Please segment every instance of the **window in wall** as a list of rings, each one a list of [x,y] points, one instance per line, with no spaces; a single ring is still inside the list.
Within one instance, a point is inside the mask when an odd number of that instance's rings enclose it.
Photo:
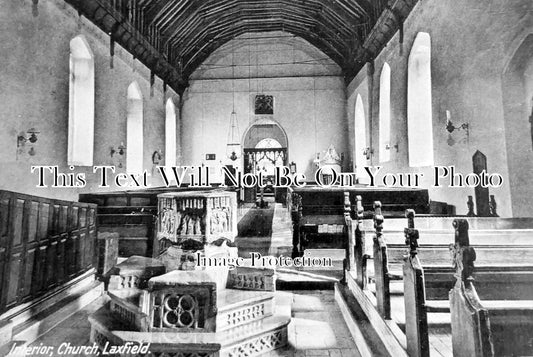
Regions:
[[[128,173],[142,173],[143,169],[143,103],[142,94],[136,81],[130,84],[127,90],[127,140],[126,167]]]
[[[419,32],[416,37],[409,56],[408,67],[408,95],[407,99],[408,119],[408,139],[409,165],[413,167],[430,166],[434,164],[433,145],[432,118],[431,72],[431,46],[429,33]]]
[[[95,106],[94,61],[94,56],[84,37],[80,35],[70,41],[70,66],[69,89],[69,113],[68,136],[68,150],[67,161],[69,165],[84,166],[93,166],[94,138],[94,110]]]
[[[354,155],[355,161],[355,171],[360,183],[369,183],[369,178],[364,168],[367,164],[366,152],[367,148],[366,135],[366,121],[363,103],[361,96],[358,94],[356,99],[355,110],[355,151]]]
[[[165,134],[165,166],[175,166],[176,164],[177,131],[176,133],[177,128],[176,113],[175,106],[173,100],[169,98],[166,104]]]
[[[380,77],[380,86],[379,109],[379,162],[385,162],[390,161],[390,133],[391,119],[390,115],[391,111],[390,95],[391,89],[391,73],[389,65],[386,62],[383,66]]]

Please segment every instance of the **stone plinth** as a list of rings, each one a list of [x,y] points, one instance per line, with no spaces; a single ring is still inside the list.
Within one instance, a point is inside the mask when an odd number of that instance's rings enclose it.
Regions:
[[[141,288],[145,286],[148,279],[154,276],[156,276],[166,273],[166,266],[160,260],[156,259],[139,256],[132,256],[116,266],[110,271],[109,290],[120,289],[127,287],[136,287]]]
[[[227,284],[227,288],[238,289],[262,291],[275,291],[276,278],[274,269],[249,267],[238,267],[233,270],[229,271],[229,274]]]

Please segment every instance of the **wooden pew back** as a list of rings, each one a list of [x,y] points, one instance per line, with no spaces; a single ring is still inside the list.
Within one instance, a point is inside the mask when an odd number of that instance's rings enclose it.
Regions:
[[[408,210],[406,214],[408,221],[408,226],[405,230],[406,240],[409,244],[409,250],[408,254],[405,258],[405,263],[403,269],[404,287],[404,297],[406,328],[406,335],[408,354],[412,357],[429,356],[429,341],[427,319],[427,314],[425,302],[424,281],[424,272],[417,255],[418,242],[419,236],[418,232],[414,227],[414,211]]]
[[[96,212],[96,205],[92,204],[57,200],[0,190],[0,313],[37,298],[53,293],[54,289],[92,269],[96,265],[95,248],[97,231]]]
[[[485,287],[477,282],[474,265],[477,255],[475,249],[469,245],[468,232],[468,222],[457,222],[456,242],[454,246],[455,284],[449,294],[451,315],[453,353],[457,356],[504,356],[527,355],[531,354],[533,337],[533,302],[531,293],[532,275],[533,269],[519,271],[517,275],[527,275],[528,279],[520,282],[516,280],[516,276],[510,278],[505,276],[497,277],[497,273],[492,276],[493,280],[501,279],[508,283],[513,283],[512,288],[508,289],[500,287],[501,292],[497,297],[506,301],[485,301],[481,297],[484,293]]]

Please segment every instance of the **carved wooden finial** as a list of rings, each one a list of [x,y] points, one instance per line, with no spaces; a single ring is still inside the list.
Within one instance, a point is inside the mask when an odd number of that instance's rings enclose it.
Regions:
[[[489,208],[490,212],[490,216],[495,217],[499,217],[497,213],[497,203],[496,203],[494,195],[490,195]]]
[[[409,252],[410,256],[415,256],[417,253],[419,234],[418,230],[414,228],[414,223],[415,211],[411,209],[407,209],[405,213],[408,223],[408,227],[404,229],[405,239],[405,244],[409,246]]]
[[[469,246],[469,236],[468,232],[469,226],[468,221],[465,219],[455,219],[453,222],[453,226],[455,229],[455,244],[459,244],[461,246]]]
[[[474,207],[473,196],[470,196],[469,194],[467,203],[468,211],[467,216],[475,216],[474,209]]]
[[[456,270],[456,277],[461,279],[464,281],[473,280],[474,262],[476,259],[476,254],[474,248],[469,245],[468,229],[469,229],[468,221],[464,219],[456,219],[453,223],[455,230],[455,245],[451,247],[453,258],[453,263]]]
[[[362,221],[364,211],[362,203],[362,197],[359,195],[357,195],[356,198],[356,213],[357,219],[359,222]]]
[[[300,211],[302,208],[301,200],[301,196],[300,195],[296,193],[292,193],[292,198],[291,196],[293,207],[293,209],[296,211]]]
[[[378,237],[381,236],[383,227],[383,222],[384,220],[381,209],[381,202],[379,201],[375,201],[373,205],[374,209],[374,227],[376,231],[376,234]]]
[[[350,200],[349,193],[347,190],[345,193],[344,191],[344,216],[350,217],[351,215],[351,204]]]

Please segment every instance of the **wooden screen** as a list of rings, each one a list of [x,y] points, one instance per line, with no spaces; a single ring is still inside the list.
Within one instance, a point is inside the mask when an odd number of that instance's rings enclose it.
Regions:
[[[96,205],[92,204],[55,200],[0,190],[0,312],[3,312],[19,304],[41,296],[54,288],[92,268],[95,264],[96,218]]]

